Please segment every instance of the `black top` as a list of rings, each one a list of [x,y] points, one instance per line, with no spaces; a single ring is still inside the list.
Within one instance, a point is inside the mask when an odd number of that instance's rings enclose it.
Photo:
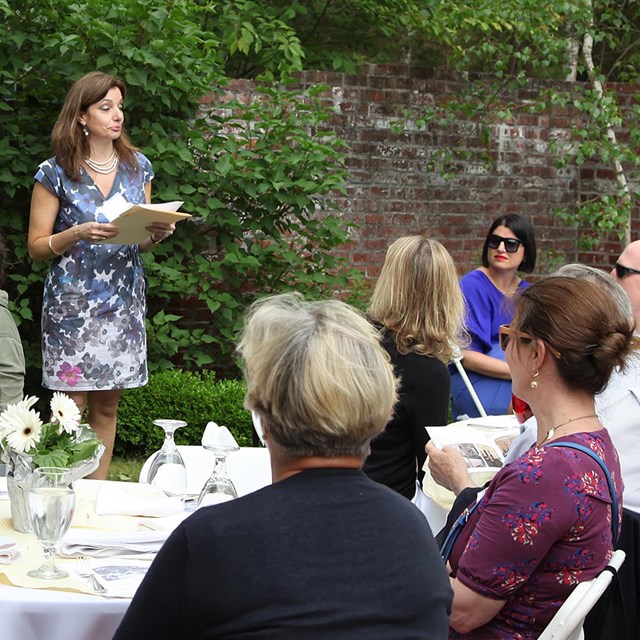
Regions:
[[[198,510],[173,532],[150,567],[113,640],[225,639],[242,640],[352,640],[446,639],[452,594],[447,574],[426,520],[418,509],[385,487],[370,481],[361,471],[346,469],[320,469],[304,471],[239,499]]]
[[[363,469],[371,479],[386,485],[410,499],[414,497],[416,478],[421,482],[424,475],[422,468],[426,459],[425,446],[429,438],[424,426],[438,426],[448,424],[451,380],[447,365],[433,357],[421,355],[411,352],[404,355],[398,354],[393,333],[385,329],[383,336],[383,345],[389,354],[396,373],[401,378],[400,399],[395,408],[394,415],[381,435],[372,442],[370,455],[365,462]],[[374,323],[381,330],[383,325]]]

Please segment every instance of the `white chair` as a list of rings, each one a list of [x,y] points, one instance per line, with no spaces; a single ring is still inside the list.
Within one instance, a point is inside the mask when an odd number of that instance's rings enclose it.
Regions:
[[[257,490],[271,483],[271,474],[270,459],[268,449],[263,447],[241,447],[240,450],[230,453],[227,458],[226,463],[228,473],[238,492],[238,496],[242,496]],[[214,455],[199,446],[179,445],[178,449],[184,459],[187,471],[187,494],[197,496],[213,470],[214,464]],[[145,482],[154,453],[145,461],[139,476],[139,482]]]
[[[584,639],[583,627],[584,621],[588,613],[603,594],[613,579],[614,574],[609,568],[613,569],[617,572],[627,556],[623,550],[615,550],[607,568],[603,570],[600,574],[591,580],[579,583],[558,611],[537,640],[580,640]]]

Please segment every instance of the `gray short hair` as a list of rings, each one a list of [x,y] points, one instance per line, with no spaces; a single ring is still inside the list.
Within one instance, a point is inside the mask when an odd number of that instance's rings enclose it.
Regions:
[[[612,276],[604,271],[590,266],[578,263],[572,263],[561,266],[550,275],[555,276],[574,277],[588,280],[599,286],[611,295],[620,313],[629,318],[633,316],[630,302],[628,297],[624,290]]]
[[[380,343],[378,333],[362,314],[344,303],[336,300],[308,302],[299,294],[292,293],[265,298],[254,303],[248,311],[238,351],[243,358],[247,386],[246,407],[256,412],[268,427],[269,436],[292,455],[333,457],[345,455],[368,456],[370,440],[382,431],[391,417],[397,397],[397,381],[388,355]]]

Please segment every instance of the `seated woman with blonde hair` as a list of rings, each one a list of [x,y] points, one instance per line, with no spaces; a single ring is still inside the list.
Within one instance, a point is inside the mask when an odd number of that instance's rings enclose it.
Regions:
[[[427,521],[409,502],[391,490],[368,479],[360,469],[372,439],[382,431],[394,408],[397,382],[387,354],[380,345],[377,332],[363,316],[340,301],[304,302],[301,296],[290,294],[261,300],[251,308],[239,346],[247,383],[246,406],[259,416],[271,460],[273,484],[236,500],[200,509],[181,524],[162,547],[133,600],[114,639],[144,639],[207,638],[243,640],[309,640],[373,638],[380,640],[445,639],[452,592]]]
[[[424,236],[416,235],[399,238],[389,248],[371,299],[367,314],[381,332],[383,345],[389,354],[396,373],[401,379],[400,398],[393,415],[382,434],[372,442],[371,453],[365,462],[364,470],[371,479],[386,485],[420,505],[421,490],[416,481],[421,482],[426,455],[424,448],[428,438],[425,426],[447,425],[449,414],[451,377],[447,365],[453,355],[456,344],[463,334],[464,302],[453,259],[440,242]]]

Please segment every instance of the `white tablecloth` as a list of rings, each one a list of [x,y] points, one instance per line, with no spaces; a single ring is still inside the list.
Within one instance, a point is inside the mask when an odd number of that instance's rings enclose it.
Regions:
[[[108,598],[75,592],[46,589],[27,589],[0,583],[0,640],[110,640],[129,606],[130,600],[122,598]],[[240,496],[270,483],[269,455],[265,449],[245,448],[233,455],[237,458],[228,465]],[[193,447],[187,465],[195,485],[205,481],[211,471],[213,464],[212,456],[198,447]],[[8,499],[0,500],[0,519],[8,518],[10,513]],[[1,489],[5,489],[5,479],[0,477]],[[98,483],[87,480],[80,483]]]
[[[110,640],[126,611],[130,601],[122,599],[111,599],[77,593],[49,590],[26,589],[0,584],[0,637],[4,640]]]

